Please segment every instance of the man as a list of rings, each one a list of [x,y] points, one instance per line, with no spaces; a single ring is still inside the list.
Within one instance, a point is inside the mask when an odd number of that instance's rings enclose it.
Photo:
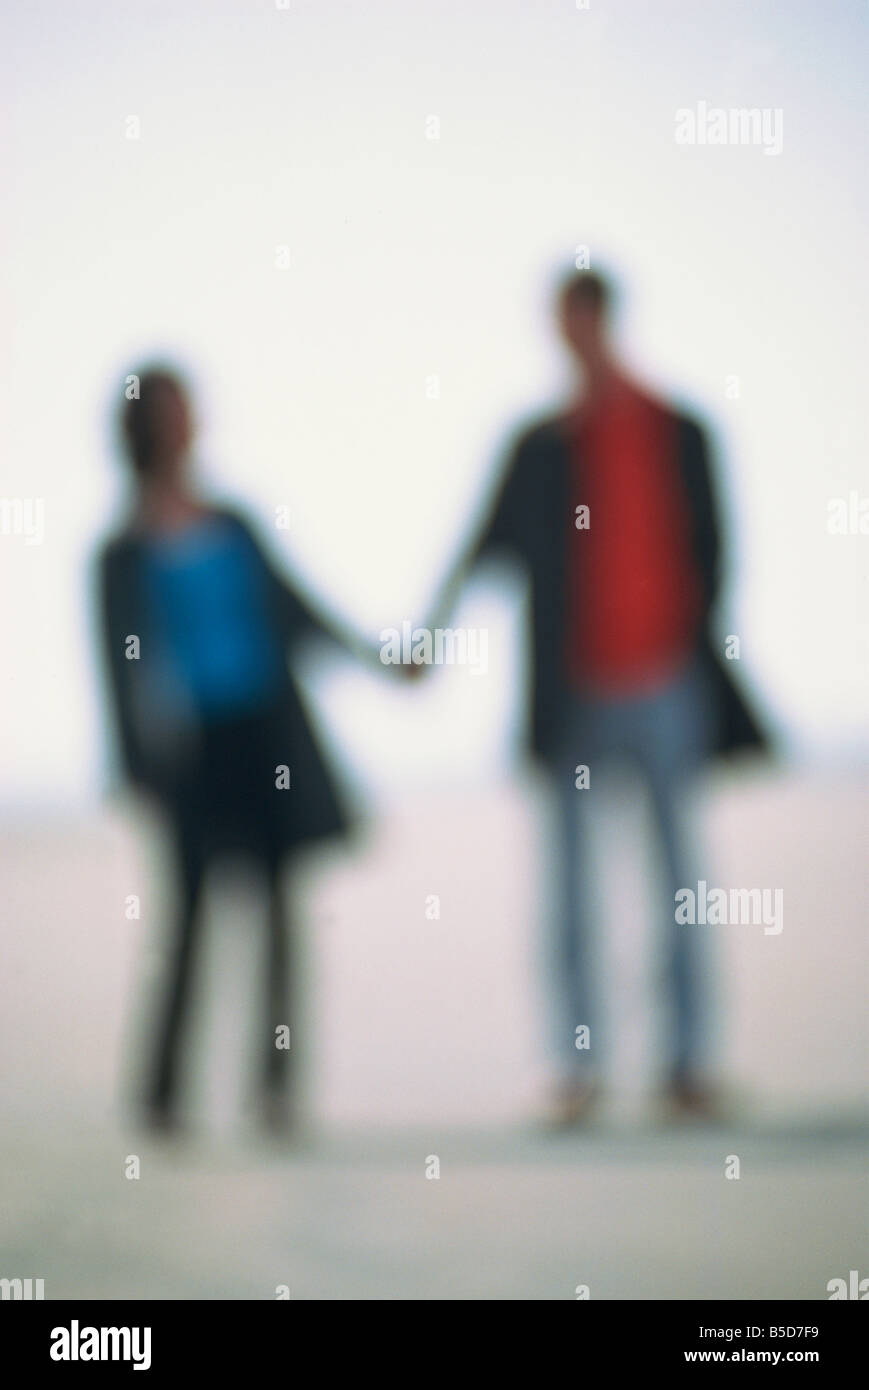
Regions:
[[[553,1040],[559,1071],[554,1120],[569,1125],[585,1118],[599,1094],[602,1053],[589,917],[587,818],[594,803],[597,770],[617,757],[631,760],[647,784],[664,862],[667,895],[662,905],[671,1032],[665,1084],[669,1102],[680,1114],[709,1116],[714,1112],[709,995],[702,930],[675,923],[675,892],[698,878],[686,849],[685,796],[692,776],[708,756],[762,742],[758,728],[717,658],[709,621],[720,583],[721,546],[705,436],[699,425],[633,383],[613,352],[609,331],[612,290],[600,274],[573,273],[560,290],[558,309],[561,334],[578,368],[577,394],[565,412],[537,423],[518,439],[489,520],[468,561],[503,550],[521,561],[530,581],[533,669],[530,744],[554,781],[557,810],[558,902],[553,940]],[[444,589],[438,609],[451,605],[465,563]]]

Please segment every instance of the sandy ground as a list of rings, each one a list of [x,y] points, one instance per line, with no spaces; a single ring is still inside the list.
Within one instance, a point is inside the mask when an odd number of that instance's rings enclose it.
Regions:
[[[292,1147],[260,1139],[244,1110],[258,941],[258,900],[244,885],[215,885],[191,1054],[189,1139],[160,1145],[134,1126],[123,1101],[134,1079],[147,992],[161,965],[160,924],[166,897],[157,843],[120,811],[8,827],[0,851],[9,917],[2,953],[3,1139],[0,1161],[0,1275],[45,1278],[47,1297],[270,1298],[285,1284],[294,1298],[573,1298],[587,1284],[592,1298],[825,1298],[828,1280],[867,1269],[864,1102],[866,1073],[863,842],[867,800],[858,780],[791,776],[715,787],[706,811],[721,883],[784,886],[787,919],[778,937],[744,925],[722,935],[719,972],[729,1005],[722,1066],[736,1097],[733,1120],[718,1131],[669,1130],[650,1124],[649,1090],[655,1079],[654,939],[646,917],[638,827],[613,813],[606,984],[615,1026],[609,1108],[587,1134],[551,1138],[535,1123],[548,1078],[539,1036],[545,1001],[536,985],[541,844],[532,798],[516,786],[429,797],[385,818],[351,855],[322,854],[310,861],[293,892],[309,999],[299,1041],[306,1057],[308,1136]],[[141,917],[124,916],[129,894],[141,896]],[[440,918],[425,916],[431,893],[441,898]]]
[[[116,1131],[65,1136],[57,1145],[12,1144],[4,1163],[4,1204],[15,1214],[4,1234],[4,1262],[10,1272],[46,1278],[46,1297],[271,1299],[284,1284],[294,1299],[574,1299],[578,1285],[587,1285],[591,1298],[823,1299],[829,1279],[865,1267],[866,1145],[854,1134],[786,1129],[695,1135],[605,1130],[589,1136],[551,1139],[521,1130],[454,1131],[432,1126],[425,1130],[334,1133],[293,1153],[250,1144],[196,1140],[171,1151]],[[725,1156],[737,1153],[741,1162],[740,1180],[725,1179]],[[142,1160],[139,1180],[125,1178],[125,1161],[132,1152]],[[435,1153],[441,1162],[439,1179],[425,1177]]]

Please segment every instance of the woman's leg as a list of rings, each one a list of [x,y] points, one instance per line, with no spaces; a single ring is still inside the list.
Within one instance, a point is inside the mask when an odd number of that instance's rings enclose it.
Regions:
[[[262,1056],[263,1062],[262,1089],[268,1107],[277,1113],[289,1099],[295,1070],[295,1057],[298,1045],[295,1013],[291,991],[293,983],[290,956],[290,936],[282,878],[285,861],[280,855],[270,856],[266,864],[267,886],[267,937],[263,977]]]
[[[195,833],[175,827],[175,850],[178,861],[177,887],[178,899],[175,910],[174,937],[170,945],[171,956],[164,993],[158,1016],[152,1078],[147,1103],[156,1119],[169,1119],[176,1099],[179,1051],[189,1006],[191,981],[200,932],[200,904],[205,865],[201,846]]]

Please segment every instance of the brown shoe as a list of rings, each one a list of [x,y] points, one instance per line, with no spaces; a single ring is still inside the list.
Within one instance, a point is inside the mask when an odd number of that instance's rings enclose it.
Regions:
[[[712,1124],[720,1122],[724,1117],[723,1097],[719,1087],[696,1077],[686,1076],[677,1076],[671,1082],[665,1093],[664,1100],[666,1118],[675,1121],[698,1122]]]
[[[600,1088],[597,1082],[585,1080],[562,1083],[554,1095],[547,1118],[547,1127],[554,1130],[561,1130],[580,1127],[589,1120],[600,1097]]]

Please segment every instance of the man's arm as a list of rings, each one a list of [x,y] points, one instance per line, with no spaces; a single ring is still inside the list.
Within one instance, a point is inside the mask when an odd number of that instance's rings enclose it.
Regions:
[[[438,590],[432,606],[429,626],[433,628],[447,625],[469,575],[481,561],[496,554],[523,555],[527,521],[529,466],[529,434],[524,434],[512,448],[500,483],[486,512],[483,524],[455,562]]]

